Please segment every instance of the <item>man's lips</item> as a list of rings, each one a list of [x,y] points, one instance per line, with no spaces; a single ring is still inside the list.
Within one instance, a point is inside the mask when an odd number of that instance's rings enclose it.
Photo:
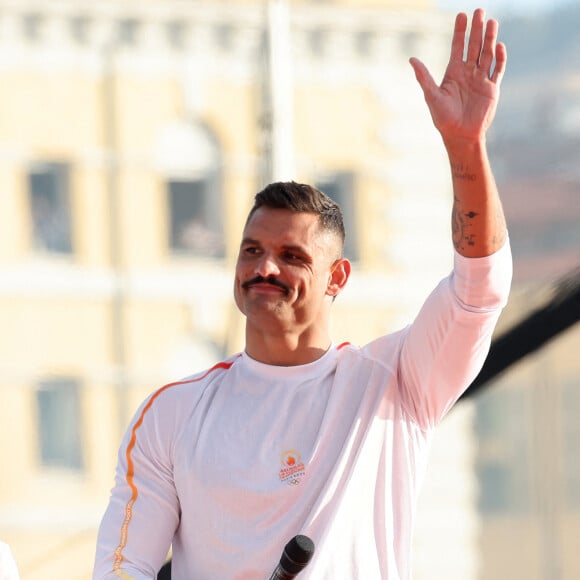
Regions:
[[[246,290],[253,287],[260,291],[271,292],[282,292],[287,296],[290,292],[290,288],[275,278],[272,277],[266,278],[258,276],[242,283],[242,288]]]

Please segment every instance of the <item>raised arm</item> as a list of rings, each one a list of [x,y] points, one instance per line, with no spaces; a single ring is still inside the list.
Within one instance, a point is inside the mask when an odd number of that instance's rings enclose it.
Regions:
[[[486,133],[494,118],[498,102],[501,82],[505,70],[507,55],[505,45],[497,42],[498,22],[492,19],[485,22],[485,13],[481,8],[474,11],[466,54],[464,58],[468,17],[462,12],[456,18],[449,62],[441,85],[437,85],[425,65],[416,58],[411,58],[410,62],[421,87],[435,126],[441,135],[448,154],[451,168],[454,197],[452,216],[452,236],[455,249],[465,257],[482,257],[492,254],[504,244],[507,233],[503,210],[489,161],[486,146]]]

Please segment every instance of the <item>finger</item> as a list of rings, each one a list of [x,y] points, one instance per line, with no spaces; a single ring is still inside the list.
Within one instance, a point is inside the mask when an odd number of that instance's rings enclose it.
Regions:
[[[483,9],[477,9],[473,15],[468,44],[466,60],[469,63],[477,65],[479,61],[482,46],[483,30],[485,13],[484,13]]]
[[[501,84],[501,81],[505,72],[507,61],[507,51],[506,46],[502,43],[497,43],[495,51],[495,67],[493,72],[491,76],[491,80],[498,85]]]
[[[486,25],[484,41],[479,61],[479,68],[489,76],[495,54],[496,41],[497,41],[498,24],[496,20],[489,20]]]
[[[411,58],[409,61],[415,73],[416,78],[423,91],[426,100],[429,100],[430,96],[436,91],[438,87],[432,76],[425,65],[421,61],[416,58]]]
[[[464,54],[465,38],[467,27],[467,15],[464,13],[459,13],[456,17],[451,47],[450,61],[463,61]]]

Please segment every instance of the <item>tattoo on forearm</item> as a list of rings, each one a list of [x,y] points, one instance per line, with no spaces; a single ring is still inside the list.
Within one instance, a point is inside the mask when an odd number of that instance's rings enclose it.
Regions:
[[[505,218],[501,204],[496,197],[495,186],[492,179],[486,184],[486,175],[481,173],[477,167],[473,168],[468,163],[460,162],[451,163],[452,176],[456,186],[455,192],[462,192],[461,197],[455,194],[452,213],[452,236],[454,247],[461,253],[473,254],[473,250],[477,248],[488,253],[498,250],[504,244],[507,234]],[[485,193],[485,200],[480,199]],[[468,203],[472,208],[465,208]],[[476,207],[479,211],[474,211],[473,207]],[[495,215],[492,213],[495,205]]]
[[[459,200],[456,196],[455,198],[452,213],[452,237],[454,246],[458,250],[464,250],[466,246],[475,246],[475,235],[470,232],[473,225],[472,220],[480,214],[474,211],[463,212]]]
[[[469,172],[469,168],[462,163],[454,163],[451,165],[452,175],[453,179],[463,180],[467,181],[471,181],[473,182],[477,180],[477,174]]]

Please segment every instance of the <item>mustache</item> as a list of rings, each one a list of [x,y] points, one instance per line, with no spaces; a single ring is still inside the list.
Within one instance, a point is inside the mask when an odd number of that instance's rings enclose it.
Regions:
[[[253,285],[260,284],[268,284],[282,289],[288,295],[290,291],[290,288],[282,282],[277,279],[273,276],[269,276],[266,278],[259,275],[242,283],[241,286],[243,289],[247,289]]]

